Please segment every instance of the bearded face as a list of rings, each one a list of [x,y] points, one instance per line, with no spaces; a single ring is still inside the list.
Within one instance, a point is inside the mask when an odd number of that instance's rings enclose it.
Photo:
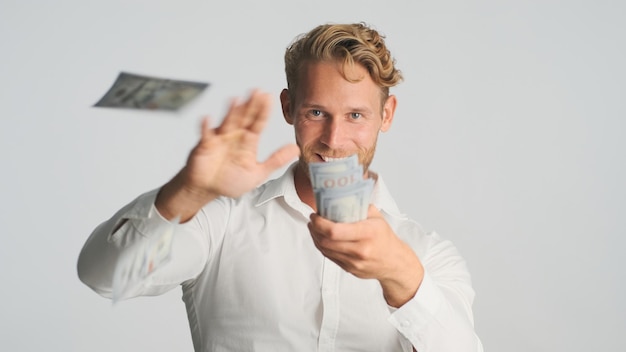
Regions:
[[[385,131],[390,127],[395,107],[395,97],[391,96],[382,105],[380,89],[371,79],[366,69],[358,64],[344,74],[360,79],[348,82],[342,73],[340,64],[335,62],[318,62],[308,64],[303,67],[292,107],[282,96],[284,113],[287,122],[294,125],[297,143],[301,150],[300,165],[301,170],[308,174],[308,162],[325,162],[344,158],[356,153],[366,174],[374,156],[379,131]]]

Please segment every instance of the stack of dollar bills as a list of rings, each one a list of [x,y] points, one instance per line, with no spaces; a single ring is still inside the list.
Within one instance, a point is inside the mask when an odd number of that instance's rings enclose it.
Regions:
[[[315,196],[318,214],[330,220],[337,222],[356,222],[366,218],[371,195],[374,187],[374,180],[369,178],[363,179],[363,167],[359,164],[357,154],[345,158],[327,162],[309,163],[310,177]]]

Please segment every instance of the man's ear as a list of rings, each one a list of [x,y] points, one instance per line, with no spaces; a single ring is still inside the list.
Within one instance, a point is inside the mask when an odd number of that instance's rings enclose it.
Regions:
[[[383,107],[383,111],[382,122],[381,126],[380,131],[385,132],[390,128],[394,117],[395,111],[397,104],[397,100],[394,95],[390,95],[387,99]]]
[[[290,109],[290,100],[289,93],[288,89],[284,89],[281,91],[280,98],[283,116],[285,120],[288,124],[293,125],[293,117],[291,116]]]

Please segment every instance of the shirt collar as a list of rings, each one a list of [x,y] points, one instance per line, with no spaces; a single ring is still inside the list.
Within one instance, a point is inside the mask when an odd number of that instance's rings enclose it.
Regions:
[[[400,218],[405,216],[401,213],[396,203],[392,197],[381,175],[379,173],[377,179],[371,198],[371,201],[377,208],[383,212],[395,217]]]
[[[262,191],[255,206],[259,206],[273,199],[280,197],[284,197],[285,199],[290,205],[296,201],[301,203],[295,189],[294,175],[294,171],[298,161],[294,161],[288,168],[279,178],[271,180],[265,183]]]
[[[298,161],[294,161],[288,168],[279,178],[267,182],[258,199],[256,206],[259,206],[275,198],[284,197],[287,204],[297,209],[304,205],[299,198],[295,188],[294,175],[294,171]],[[403,217],[395,202],[391,196],[383,180],[382,176],[378,174],[377,180],[372,194],[371,201],[378,209],[394,217]]]

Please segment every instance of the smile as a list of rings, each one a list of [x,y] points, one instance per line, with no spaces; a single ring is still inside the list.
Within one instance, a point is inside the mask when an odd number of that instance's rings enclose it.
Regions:
[[[320,156],[324,161],[325,162],[332,162],[346,159],[349,157],[332,158],[334,157],[321,156],[320,154]]]

